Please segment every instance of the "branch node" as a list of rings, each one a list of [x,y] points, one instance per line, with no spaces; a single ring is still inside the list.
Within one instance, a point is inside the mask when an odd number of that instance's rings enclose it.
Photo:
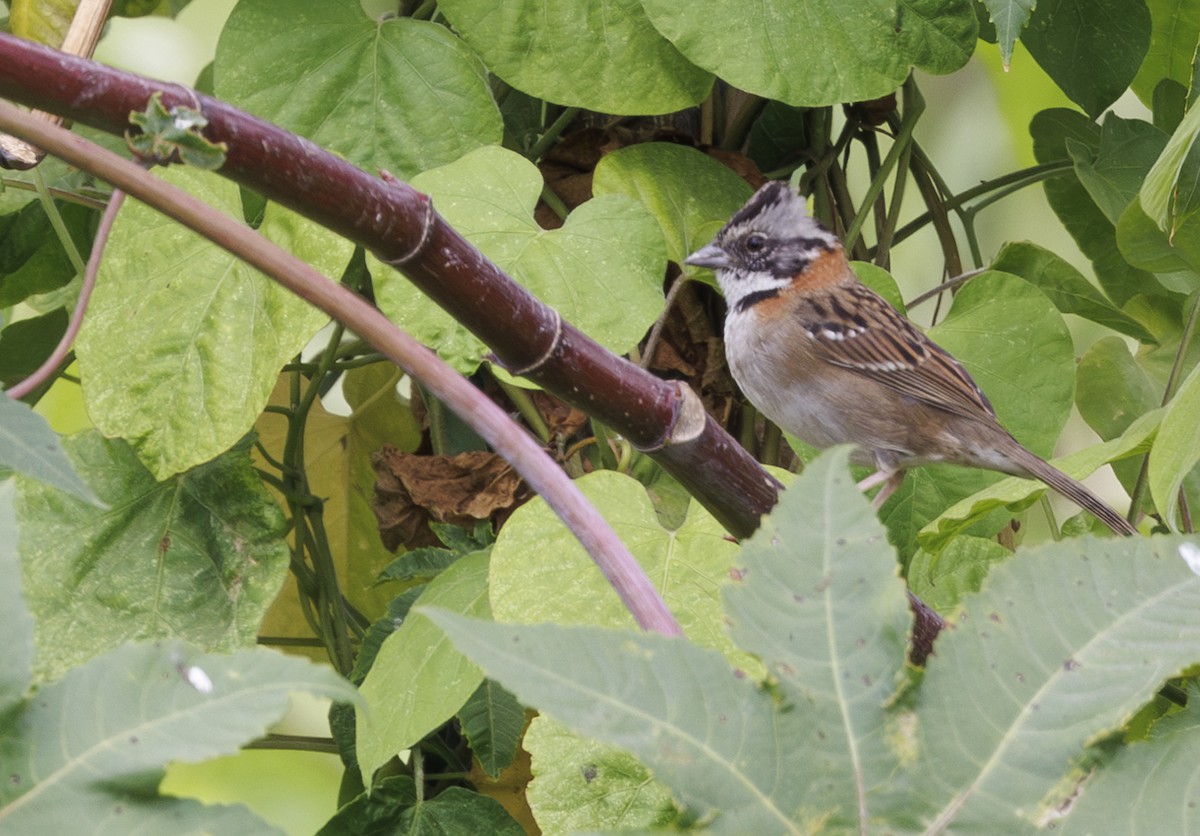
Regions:
[[[385,263],[397,269],[401,269],[406,264],[421,254],[432,238],[433,230],[437,220],[437,216],[431,199],[426,195],[421,195],[424,199],[425,214],[419,239],[411,251],[394,259],[382,259]],[[398,182],[396,178],[387,171],[381,171],[382,178],[385,182],[392,183]]]
[[[644,446],[634,445],[638,451],[647,454],[656,452],[670,445],[677,445],[693,441],[702,435],[707,425],[708,418],[701,399],[688,384],[676,381],[675,387],[677,395],[678,405],[674,418],[664,434],[654,443]]]
[[[555,354],[560,346],[563,335],[563,321],[559,312],[553,308],[549,308],[554,316],[554,331],[552,339],[549,345],[536,360],[525,366],[518,368],[503,365],[506,371],[515,376],[526,376],[537,370]]]

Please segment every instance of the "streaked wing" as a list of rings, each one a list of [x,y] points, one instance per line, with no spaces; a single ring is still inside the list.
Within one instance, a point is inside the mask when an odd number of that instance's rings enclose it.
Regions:
[[[819,299],[810,299],[807,313],[808,331],[826,360],[838,366],[849,369],[924,403],[968,418],[979,418],[981,412],[994,418],[995,413],[989,401],[962,366],[942,348],[934,343],[883,299],[862,284],[840,285],[838,292]]]

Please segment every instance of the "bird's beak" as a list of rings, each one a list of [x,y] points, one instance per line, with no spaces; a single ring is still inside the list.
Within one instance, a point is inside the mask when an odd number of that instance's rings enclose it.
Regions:
[[[730,266],[728,254],[720,247],[714,244],[709,244],[688,256],[685,260],[685,264],[692,266],[703,267],[714,269],[725,268]]]

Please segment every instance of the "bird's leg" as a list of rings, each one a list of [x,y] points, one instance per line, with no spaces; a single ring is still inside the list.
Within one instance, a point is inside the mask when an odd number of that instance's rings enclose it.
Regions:
[[[876,458],[877,470],[857,483],[857,488],[864,492],[878,485],[883,485],[873,500],[872,505],[877,510],[891,496],[904,480],[905,470],[896,468],[894,463],[877,454]]]

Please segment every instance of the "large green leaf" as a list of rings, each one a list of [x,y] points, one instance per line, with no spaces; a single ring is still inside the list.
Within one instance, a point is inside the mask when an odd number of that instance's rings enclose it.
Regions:
[[[1134,119],[1124,119],[1108,113],[1103,122],[1097,147],[1072,137],[1066,137],[1066,149],[1074,164],[1076,175],[1095,203],[1112,223],[1116,223],[1132,200],[1136,198],[1146,176],[1163,150],[1168,140],[1167,135],[1148,122]]]
[[[132,639],[179,637],[210,650],[229,650],[254,644],[262,614],[278,592],[289,563],[281,512],[262,486],[245,450],[232,451],[205,465],[158,483],[125,443],[88,432],[66,440],[66,451],[89,486],[108,508],[98,508],[28,479],[20,478],[17,509],[22,531],[20,550],[25,594],[36,621],[36,674],[43,680],[60,676],[71,666]]]
[[[1061,312],[1075,314],[1144,342],[1155,342],[1154,336],[1136,320],[1115,307],[1077,270],[1067,261],[1051,251],[1029,242],[1005,244],[992,262],[991,269],[1018,275],[1046,294]]]
[[[785,785],[765,786],[787,811],[806,810],[808,821],[822,821],[826,828],[868,830],[871,822],[903,802],[904,778],[899,775],[900,751],[884,742],[890,732],[884,706],[892,692],[904,654],[910,619],[903,583],[896,577],[896,561],[873,510],[858,492],[847,468],[848,451],[843,447],[810,463],[744,548],[734,585],[726,591],[727,613],[737,647],[756,653],[777,680],[785,703],[796,699],[803,733],[787,739],[788,752],[780,766],[796,758]]]
[[[1200,156],[1197,152],[1197,138],[1200,134],[1200,108],[1193,107],[1189,110],[1164,147],[1158,159],[1148,173],[1139,193],[1143,210],[1174,243],[1183,224],[1200,213],[1200,194],[1197,189],[1197,180],[1200,176]]]
[[[705,99],[712,85],[712,75],[689,62],[651,25],[639,0],[606,0],[585,4],[570,0],[508,0],[500,4],[489,0],[440,0],[438,9],[498,76],[526,94],[552,102],[615,114],[659,114],[685,109]]]
[[[622,354],[638,343],[660,313],[663,303],[662,282],[665,258],[662,234],[654,218],[638,201],[620,194],[600,195],[575,209],[560,229],[544,230],[534,221],[533,212],[542,188],[542,176],[528,160],[497,146],[474,151],[456,162],[414,178],[414,186],[430,194],[439,213],[498,266],[603,346]],[[480,364],[485,349],[478,340],[389,267],[369,256],[372,273],[377,279],[377,301],[387,315],[461,371],[469,373]]]
[[[1200,459],[1200,366],[1196,366],[1184,381],[1167,407],[1153,448],[1150,453],[1148,472],[1149,487],[1156,506],[1167,524],[1178,531],[1179,491],[1183,481]]]
[[[289,0],[240,0],[223,29],[213,67],[216,95],[335,151],[368,170],[385,168],[406,179],[425,169],[450,162],[473,148],[501,141],[503,127],[481,64],[468,48],[446,28],[429,22],[393,17],[371,20],[357,0],[329,0],[298,4]]]
[[[1151,274],[1134,267],[1125,260],[1117,246],[1116,226],[1095,203],[1077,177],[1061,176],[1045,181],[1044,187],[1049,204],[1085,255],[1092,261],[1097,280],[1110,299],[1120,306],[1136,295],[1144,293],[1163,293],[1162,289]],[[1030,125],[1036,159],[1042,164],[1071,159],[1067,149],[1068,139],[1081,143],[1095,154],[1099,152],[1101,129],[1084,115],[1074,111],[1056,108],[1039,112]]]
[[[1187,692],[1187,705],[1180,711],[1159,721],[1153,728],[1148,740],[1123,747],[1096,777],[1082,785],[1081,797],[1075,801],[1060,831],[1068,836],[1092,833],[1194,833],[1196,829],[1196,811],[1200,801],[1197,795],[1198,762],[1196,754],[1200,749],[1200,690],[1193,681]]]
[[[668,259],[682,266],[684,258],[711,240],[732,214],[742,206],[752,191],[748,184],[734,172],[711,157],[691,148],[671,143],[644,143],[627,147],[605,155],[595,169],[593,191],[595,195],[618,193],[640,201],[658,221],[666,241]],[[694,272],[696,268],[683,268]]]
[[[406,619],[399,629],[386,638],[360,690],[367,706],[356,717],[357,753],[362,774],[367,780],[386,761],[419,740],[455,714],[479,686],[483,676],[478,667],[452,647],[438,628],[417,612]],[[418,603],[428,606],[446,607],[451,611],[484,618],[490,614],[487,599],[487,553],[479,552],[461,558],[435,578],[420,596]]]
[[[14,482],[10,479],[0,482],[0,635],[5,635],[5,648],[0,657],[0,716],[22,698],[31,681],[32,672],[34,624],[22,593],[18,555],[19,532],[14,505]]]
[[[1143,0],[1096,0],[1082,5],[1071,0],[1040,0],[1022,40],[1037,62],[1068,96],[1093,117],[1097,117],[1123,93],[1135,76],[1150,43],[1151,18]]]
[[[74,469],[61,444],[59,437],[50,427],[46,420],[25,404],[0,393],[0,465],[11,469],[91,503],[96,504],[98,500]]]
[[[1191,85],[1194,59],[1197,45],[1200,40],[1200,6],[1191,0],[1147,0],[1152,25],[1149,49],[1131,87],[1146,106],[1152,106],[1154,90],[1162,79],[1171,79],[1186,88]]]
[[[887,0],[813,0],[805,3],[772,0],[750,5],[732,0],[698,0],[686,4],[670,0],[642,0],[653,25],[692,62],[711,71],[738,88],[789,104],[815,106],[876,98],[898,89],[914,66],[931,73],[949,73],[965,64],[975,48],[978,25],[971,3],[964,0],[908,0],[898,3]]]
[[[68,672],[62,680],[39,689],[37,696],[11,714],[0,732],[0,762],[5,778],[0,787],[0,830],[10,833],[276,833],[245,808],[212,806],[156,794],[164,769],[170,761],[198,761],[229,753],[260,736],[286,712],[290,693],[301,691],[342,700],[355,699],[354,689],[326,668],[264,649],[244,650],[230,656],[208,655],[175,642],[127,645]]]
[[[103,433],[128,439],[156,477],[165,478],[214,457],[231,446],[249,430],[267,402],[282,364],[295,355],[327,320],[326,315],[203,238],[136,201],[125,207],[114,226],[94,295],[76,347],[89,415]],[[270,203],[258,231],[327,275],[340,276],[352,245],[320,227]],[[224,212],[240,218],[242,211],[237,184],[182,166],[166,171],[164,178]]]
[[[921,685],[912,725],[918,730],[915,797],[934,806],[923,822],[930,832],[1023,832],[1045,816],[1055,816],[1076,787],[1058,783],[1087,744],[1115,731],[1172,676],[1200,660],[1200,622],[1194,616],[1200,604],[1200,580],[1181,558],[1184,549],[1195,550],[1194,540],[1174,537],[1104,539],[1077,539],[1025,550],[992,571],[981,595],[967,597],[961,613],[941,635]]]

